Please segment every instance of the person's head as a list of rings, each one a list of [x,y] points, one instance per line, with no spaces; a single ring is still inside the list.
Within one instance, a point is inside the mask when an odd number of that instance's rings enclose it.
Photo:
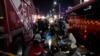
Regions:
[[[38,46],[40,44],[38,40],[33,40],[33,46]]]

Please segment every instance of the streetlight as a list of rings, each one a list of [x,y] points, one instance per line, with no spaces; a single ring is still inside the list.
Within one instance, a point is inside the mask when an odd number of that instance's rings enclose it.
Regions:
[[[55,5],[58,3],[55,1],[52,3]]]
[[[60,12],[61,4],[59,2],[59,20],[60,18]]]
[[[58,1],[58,16],[60,20],[60,11],[61,5]],[[54,1],[53,4],[56,5],[57,5],[57,1]]]
[[[55,11],[55,6],[57,5],[57,1],[55,0],[54,1],[53,3],[54,7],[52,10],[53,12],[53,17],[54,19]]]

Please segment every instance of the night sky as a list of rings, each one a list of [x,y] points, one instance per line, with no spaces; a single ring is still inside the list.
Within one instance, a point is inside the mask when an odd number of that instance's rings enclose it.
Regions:
[[[48,13],[52,6],[53,0],[33,0],[33,1],[35,5],[35,7],[39,9],[40,14],[44,14]]]
[[[33,0],[35,7],[39,9],[39,13],[41,14],[45,14],[46,15],[53,7],[53,1],[55,0]],[[65,11],[66,10],[68,6],[72,6],[73,2],[73,0],[62,0],[60,1],[61,5],[61,11]]]

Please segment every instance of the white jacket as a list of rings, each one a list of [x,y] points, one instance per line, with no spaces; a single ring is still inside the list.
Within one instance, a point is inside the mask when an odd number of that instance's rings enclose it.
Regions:
[[[73,34],[71,33],[70,32],[68,37],[71,42],[71,48],[76,48],[77,47],[76,44],[76,40]]]

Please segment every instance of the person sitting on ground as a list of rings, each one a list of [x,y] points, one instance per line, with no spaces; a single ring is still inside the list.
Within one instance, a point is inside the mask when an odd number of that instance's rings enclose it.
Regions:
[[[43,48],[37,40],[34,40],[31,46],[30,45],[29,56],[38,56],[44,53],[46,53],[48,52],[44,49]]]
[[[70,45],[71,48],[73,49],[77,47],[76,42],[77,44],[77,42],[74,36],[71,31],[72,30],[68,30],[68,34],[67,35],[69,36],[67,36],[62,39],[58,41],[58,44],[61,48],[61,46]]]
[[[68,38],[71,42],[71,48],[73,49],[77,47],[76,43],[77,43],[76,39],[72,33],[71,30],[68,30]]]

